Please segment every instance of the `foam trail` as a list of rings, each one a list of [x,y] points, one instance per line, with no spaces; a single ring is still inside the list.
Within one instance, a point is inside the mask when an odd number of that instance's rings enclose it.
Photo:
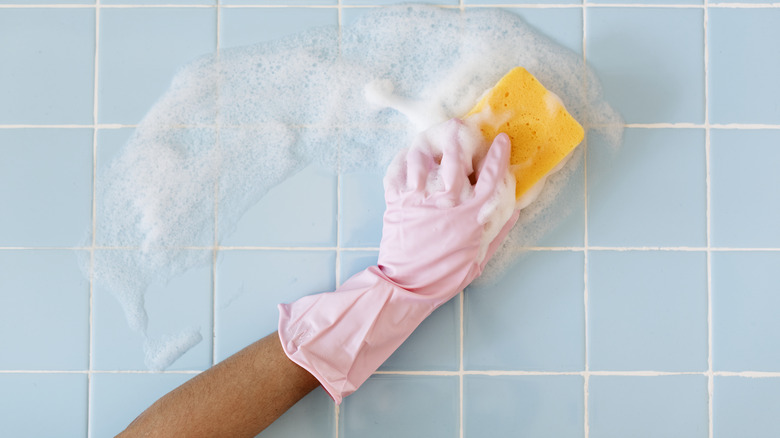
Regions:
[[[275,42],[228,50],[196,60],[179,71],[170,87],[140,123],[135,133],[112,164],[97,177],[97,245],[130,248],[123,257],[95,257],[93,275],[121,302],[130,327],[147,336],[147,350],[153,367],[164,368],[201,339],[182,327],[180,334],[146,334],[145,295],[150,284],[163,282],[209,260],[187,248],[214,246],[214,205],[218,207],[217,242],[230,234],[243,214],[276,185],[307,166],[315,165],[347,172],[357,169],[382,172],[399,149],[409,146],[416,134],[438,121],[464,115],[484,92],[514,66],[523,66],[560,97],[571,114],[586,126],[600,126],[601,134],[618,144],[622,125],[616,114],[603,99],[596,78],[578,56],[532,30],[517,15],[498,10],[450,10],[431,7],[398,6],[367,11],[352,27],[321,28]],[[536,201],[527,207],[506,246],[508,250],[496,256],[488,269],[498,273],[512,256],[511,247],[538,240],[561,216],[569,199],[582,188],[570,189],[567,181],[581,169],[582,150],[575,150],[565,167],[549,178]],[[412,123],[399,113],[374,105],[384,98],[413,116]],[[373,85],[373,104],[366,99],[365,85]],[[158,348],[161,339],[171,339],[171,349]]]

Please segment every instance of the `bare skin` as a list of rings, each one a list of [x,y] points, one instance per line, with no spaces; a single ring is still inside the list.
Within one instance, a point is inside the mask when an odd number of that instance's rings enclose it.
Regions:
[[[253,437],[262,431],[308,393],[319,386],[319,382],[307,371],[290,360],[283,351],[278,335],[274,332],[190,380],[161,398],[139,416],[117,437],[122,438],[147,437],[186,437],[190,438],[213,437]]]

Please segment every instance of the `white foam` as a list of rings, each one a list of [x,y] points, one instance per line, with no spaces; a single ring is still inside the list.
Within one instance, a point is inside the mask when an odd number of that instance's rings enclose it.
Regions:
[[[122,263],[95,263],[94,270],[123,305],[130,326],[141,332],[146,327],[144,297],[149,283],[165,280],[205,261],[190,257],[182,248],[214,245],[214,214],[218,213],[218,231],[222,237],[231,231],[242,215],[275,185],[306,166],[319,165],[346,172],[356,169],[382,172],[399,149],[409,146],[417,133],[445,119],[464,115],[484,92],[513,67],[523,66],[559,97],[571,114],[586,126],[600,126],[603,134],[618,144],[622,124],[613,110],[604,102],[596,78],[578,56],[532,30],[517,15],[495,9],[461,10],[403,6],[370,10],[350,28],[322,28],[271,43],[222,51],[186,65],[173,80],[170,88],[150,110],[116,160],[98,177],[98,245],[140,248]],[[537,200],[529,205],[491,269],[496,273],[511,255],[511,247],[538,240],[565,211],[567,180],[581,168],[582,154],[578,149],[564,168],[548,179]],[[171,351],[177,354],[151,354],[153,367],[165,367],[194,342],[198,337],[171,335],[177,348],[160,348],[152,341],[147,342],[148,351]],[[397,108],[411,117],[412,123],[403,115],[382,105]]]

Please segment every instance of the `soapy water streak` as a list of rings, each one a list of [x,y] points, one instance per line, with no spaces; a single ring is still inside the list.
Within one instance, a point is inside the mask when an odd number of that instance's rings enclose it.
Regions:
[[[166,92],[143,119],[119,155],[99,178],[97,245],[138,248],[103,252],[93,260],[92,275],[100,290],[110,291],[122,305],[129,327],[144,336],[147,367],[163,370],[203,338],[198,328],[181,329],[179,333],[151,336],[144,301],[149,286],[167,281],[196,266],[211,262],[211,253],[186,248],[214,246],[215,205],[217,205],[219,239],[229,234],[240,219],[268,190],[310,164],[326,167],[343,173],[359,169],[383,172],[399,150],[410,145],[418,133],[444,120],[466,114],[484,92],[515,66],[523,66],[562,99],[568,111],[586,127],[599,126],[604,136],[618,145],[622,125],[616,113],[604,102],[596,78],[578,56],[532,30],[516,15],[496,10],[457,10],[405,6],[372,10],[350,28],[321,28],[275,42],[227,50],[197,60],[181,69]],[[583,190],[566,183],[582,169],[583,148],[577,148],[564,166],[537,189],[537,198],[526,206],[516,227],[488,267],[483,282],[495,278],[513,260],[514,248],[535,243],[566,213],[566,204]]]

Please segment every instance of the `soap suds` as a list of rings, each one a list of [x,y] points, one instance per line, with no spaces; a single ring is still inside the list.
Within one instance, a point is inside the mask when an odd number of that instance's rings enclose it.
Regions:
[[[195,61],[178,72],[169,89],[144,118],[125,147],[104,173],[97,188],[98,246],[136,248],[126,260],[95,258],[92,275],[104,283],[122,305],[130,327],[144,335],[148,323],[143,299],[150,283],[164,281],[206,261],[185,249],[210,247],[230,233],[241,218],[269,189],[311,164],[347,172],[357,170],[383,172],[398,151],[410,145],[418,133],[444,120],[465,115],[484,93],[514,66],[523,66],[560,98],[570,113],[587,128],[598,127],[602,135],[618,145],[622,129],[619,117],[603,99],[597,80],[578,56],[534,31],[517,16],[504,11],[485,9],[463,11],[430,7],[403,6],[370,10],[350,27],[317,29],[274,42],[227,50]],[[537,199],[523,210],[519,222],[486,271],[485,279],[495,278],[511,261],[518,247],[535,243],[565,215],[567,202],[583,189],[567,182],[582,168],[583,148],[577,148],[560,171],[549,177]],[[146,340],[147,365],[158,370],[167,367],[202,338],[194,330],[183,328],[177,333]]]

